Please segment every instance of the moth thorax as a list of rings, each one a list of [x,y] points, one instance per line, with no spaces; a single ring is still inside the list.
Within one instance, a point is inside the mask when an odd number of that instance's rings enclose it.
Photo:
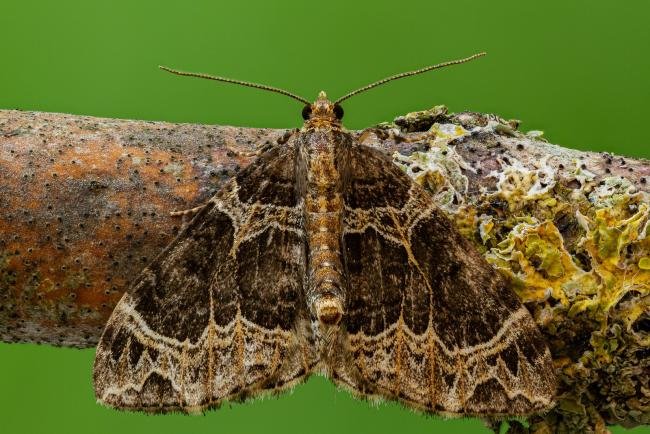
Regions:
[[[314,310],[318,319],[323,325],[330,326],[338,325],[343,315],[343,306],[340,298],[330,293],[319,296],[314,302]]]

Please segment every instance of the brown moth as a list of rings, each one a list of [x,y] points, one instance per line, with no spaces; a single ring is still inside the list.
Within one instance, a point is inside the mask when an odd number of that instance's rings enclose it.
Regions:
[[[281,89],[217,77],[175,71],[171,72],[258,87],[285,94],[306,104],[303,110],[304,125],[282,142],[271,146],[201,207],[181,233],[136,279],[115,308],[98,345],[94,368],[94,384],[97,401],[116,408],[160,412],[174,411],[199,412],[229,400],[240,400],[290,388],[317,372],[360,397],[378,397],[398,401],[411,408],[444,415],[519,416],[543,411],[552,406],[556,382],[549,350],[529,313],[503,279],[436,206],[430,195],[408,177],[383,152],[358,142],[354,135],[343,128],[340,101],[391,80],[470,60],[482,54],[393,76],[354,91],[332,103],[322,91],[314,103]]]

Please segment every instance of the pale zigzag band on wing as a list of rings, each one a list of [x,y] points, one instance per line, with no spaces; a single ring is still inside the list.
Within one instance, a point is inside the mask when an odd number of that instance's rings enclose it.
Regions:
[[[100,402],[121,407],[156,410],[164,406],[166,411],[172,408],[188,412],[200,411],[228,399],[240,399],[249,395],[256,395],[266,389],[277,390],[288,388],[301,381],[314,367],[313,355],[301,350],[305,345],[294,332],[277,328],[270,330],[248,321],[238,312],[234,319],[224,326],[219,326],[212,319],[196,342],[180,341],[153,331],[134,308],[132,300],[127,293],[115,309],[115,315],[107,328],[109,334],[117,334],[124,330],[130,336],[124,350],[116,361],[110,351],[98,349],[97,364],[114,365],[113,375],[104,375],[103,380],[106,384],[98,398]],[[144,348],[135,365],[131,362],[133,347]],[[164,389],[164,396],[155,394]],[[153,388],[152,381],[158,383]],[[155,360],[150,356],[156,354]]]

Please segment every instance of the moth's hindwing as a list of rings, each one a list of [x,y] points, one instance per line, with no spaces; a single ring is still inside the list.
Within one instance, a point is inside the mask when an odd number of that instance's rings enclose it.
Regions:
[[[305,378],[317,363],[303,298],[303,281],[306,251],[300,206],[295,193],[295,149],[290,144],[273,148],[261,156],[220,191],[151,265],[146,268],[119,302],[108,322],[97,349],[94,370],[95,393],[99,401],[116,408],[155,411],[177,410],[193,412],[216,406],[224,399],[242,399],[269,390],[281,390]]]
[[[333,380],[362,395],[379,395],[421,410],[451,415],[524,415],[548,409],[553,403],[555,380],[550,353],[532,318],[503,279],[484,259],[472,244],[457,232],[450,221],[435,205],[430,195],[417,185],[380,151],[356,144],[349,151],[348,182],[343,193],[345,204],[343,250],[348,283],[346,312],[343,322],[347,334],[341,339],[346,350],[332,369]]]

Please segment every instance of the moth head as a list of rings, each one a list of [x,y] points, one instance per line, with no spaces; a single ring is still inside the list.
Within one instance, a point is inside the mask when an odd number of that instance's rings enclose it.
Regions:
[[[315,126],[322,124],[339,124],[343,116],[343,108],[337,103],[332,103],[328,98],[325,92],[321,91],[314,103],[305,105],[302,111],[302,116],[304,120]]]

